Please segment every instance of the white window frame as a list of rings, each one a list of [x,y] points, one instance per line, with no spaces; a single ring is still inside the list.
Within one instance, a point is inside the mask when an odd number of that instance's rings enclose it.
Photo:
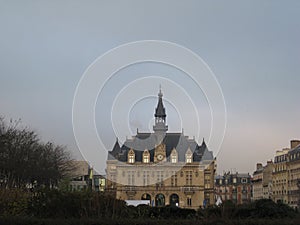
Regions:
[[[149,163],[150,161],[150,156],[148,155],[144,155],[143,158],[143,163]]]
[[[131,154],[129,156],[128,162],[130,163],[134,163],[135,161],[135,156]]]
[[[186,163],[192,163],[192,154],[186,154]]]
[[[173,154],[172,156],[171,154],[171,163],[177,163],[177,154]]]

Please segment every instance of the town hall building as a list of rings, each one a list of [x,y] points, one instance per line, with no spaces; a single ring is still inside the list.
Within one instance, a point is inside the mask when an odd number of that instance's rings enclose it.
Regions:
[[[128,200],[148,200],[149,204],[153,206],[158,206],[173,205],[185,208],[191,208],[195,209],[209,205],[214,204],[214,191],[215,159],[212,152],[208,148],[204,140],[200,146],[195,139],[184,135],[183,131],[178,133],[174,133],[168,132],[168,127],[166,121],[166,110],[163,104],[163,95],[160,89],[158,96],[158,103],[155,112],[155,122],[152,133],[144,133],[137,131],[137,134],[131,138],[126,140],[121,146],[117,140],[112,150],[108,152],[107,165],[107,191],[111,192],[117,199]]]

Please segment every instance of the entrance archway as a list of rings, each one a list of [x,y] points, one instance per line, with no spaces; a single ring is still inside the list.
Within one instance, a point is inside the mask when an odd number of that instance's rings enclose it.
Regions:
[[[141,200],[149,200],[151,203],[151,198],[150,194],[144,193],[141,198]]]
[[[164,206],[165,204],[165,196],[164,195],[160,193],[161,194],[157,194],[155,198],[155,205],[158,206]]]
[[[173,194],[171,195],[170,196],[170,205],[173,206],[179,206],[179,196],[177,194]]]

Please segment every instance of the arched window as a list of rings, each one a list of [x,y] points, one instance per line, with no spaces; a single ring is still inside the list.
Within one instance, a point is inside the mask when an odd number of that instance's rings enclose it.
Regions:
[[[130,151],[128,153],[128,163],[132,163],[131,164],[135,163],[135,154],[133,150],[134,149],[130,149]]]
[[[192,163],[192,158],[193,154],[190,148],[188,148],[188,149],[185,156],[186,158],[186,163]]]
[[[171,153],[171,163],[177,163],[178,159],[178,155],[176,150],[174,147]]]
[[[156,195],[155,200],[155,205],[158,206],[165,206],[165,196],[164,195],[160,193],[161,194]]]
[[[179,196],[177,194],[173,194],[171,195],[170,196],[170,205],[173,206],[179,206]]]
[[[146,148],[143,153],[143,163],[150,163],[150,154],[148,150]]]
[[[149,200],[151,203],[151,195],[147,193],[144,193],[141,198],[141,200]]]

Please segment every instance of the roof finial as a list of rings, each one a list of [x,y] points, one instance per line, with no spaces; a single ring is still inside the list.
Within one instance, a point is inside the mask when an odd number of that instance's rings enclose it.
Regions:
[[[159,86],[159,92],[158,96],[161,97],[163,96],[161,88],[161,83]]]
[[[203,136],[202,146],[206,146],[206,144]]]

